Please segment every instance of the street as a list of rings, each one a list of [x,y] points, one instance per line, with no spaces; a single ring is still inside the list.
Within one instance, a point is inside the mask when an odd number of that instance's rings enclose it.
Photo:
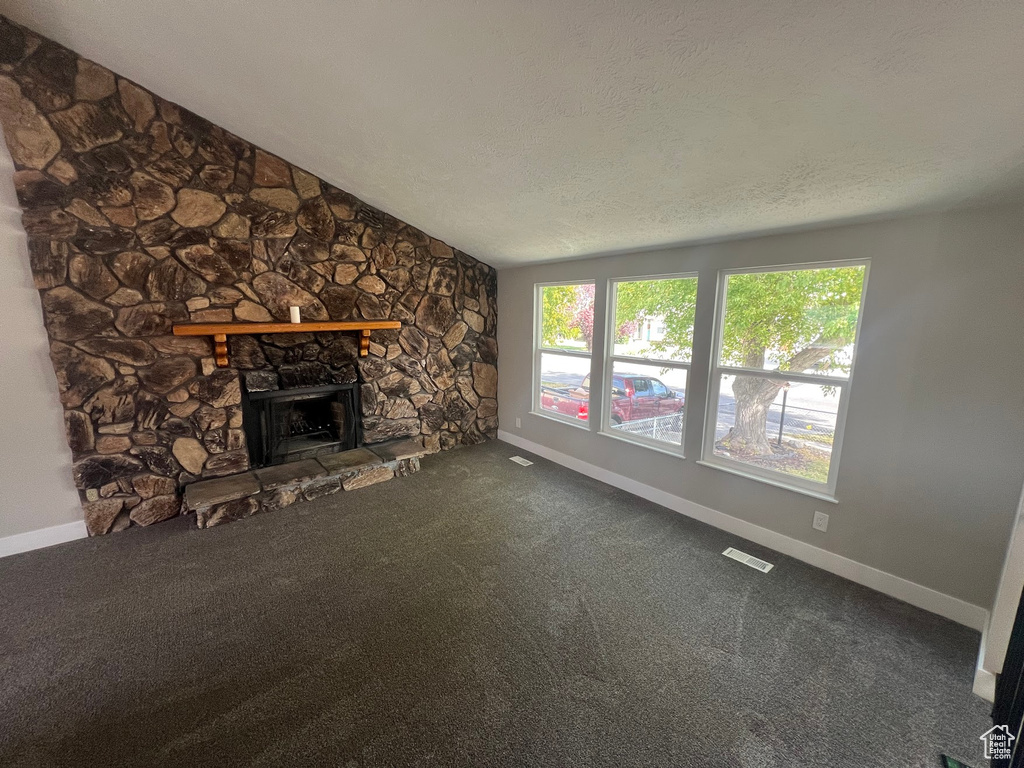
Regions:
[[[795,439],[806,439],[810,436],[830,437],[834,433],[838,403],[836,397],[808,397],[807,389],[821,391],[816,385],[798,385],[805,390],[802,397],[794,397],[791,393],[787,398],[783,436]],[[723,382],[716,422],[716,439],[723,437],[734,424],[735,410],[735,399],[731,393],[731,384]],[[585,376],[578,373],[544,371],[543,376],[544,385],[575,387],[581,387]],[[767,419],[767,433],[770,440],[778,440],[782,412],[781,405],[782,397],[781,392],[775,403],[770,407]],[[816,404],[820,407],[806,407]]]

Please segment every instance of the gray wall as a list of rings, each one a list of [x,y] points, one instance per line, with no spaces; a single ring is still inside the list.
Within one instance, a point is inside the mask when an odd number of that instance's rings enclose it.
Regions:
[[[64,435],[62,408],[58,396],[38,292],[34,287],[30,271],[26,237],[12,179],[14,170],[7,148],[0,141],[0,253],[4,261],[4,276],[0,283],[0,538],[67,523],[81,522],[82,514],[78,496],[71,478],[71,453]]]
[[[914,217],[900,220],[503,270],[499,273],[500,429],[654,487],[986,608],[991,607],[1024,471],[1024,211],[1017,207]],[[871,257],[872,261],[855,376],[852,388],[835,505],[699,465],[715,295],[717,269]],[[684,460],[531,415],[533,285],[537,282],[595,279],[600,312],[606,279],[697,270],[700,276],[693,365],[689,386]],[[810,527],[815,508],[832,515],[827,534]],[[602,361],[595,355],[593,372],[598,373]],[[595,338],[595,349],[603,348],[603,338]]]

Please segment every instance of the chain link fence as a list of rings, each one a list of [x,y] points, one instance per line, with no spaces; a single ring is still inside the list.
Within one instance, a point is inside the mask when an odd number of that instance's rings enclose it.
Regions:
[[[835,411],[810,408],[788,404],[784,400],[780,403],[773,403],[769,408],[767,416],[766,430],[769,441],[781,445],[784,440],[801,440],[815,443],[827,448],[831,446],[834,438],[837,415]],[[735,402],[729,401],[720,403],[716,428],[716,440],[724,437],[733,425],[735,413]]]
[[[623,422],[611,425],[615,430],[641,436],[655,440],[681,445],[683,421],[683,415],[679,413]]]
[[[771,406],[768,411],[766,429],[769,440],[780,445],[786,440],[800,440],[815,443],[828,449],[833,441],[835,432],[836,412],[777,403]],[[680,444],[682,435],[682,416],[673,414],[629,421],[613,425],[613,429],[659,441]],[[733,425],[736,405],[732,402],[723,402],[720,407],[717,422],[716,439],[722,439]]]
[[[828,411],[801,407],[788,406],[783,410],[782,405],[774,405],[769,409],[768,424],[769,438],[780,444],[786,438],[805,440],[830,446],[833,441],[835,433],[836,413]]]

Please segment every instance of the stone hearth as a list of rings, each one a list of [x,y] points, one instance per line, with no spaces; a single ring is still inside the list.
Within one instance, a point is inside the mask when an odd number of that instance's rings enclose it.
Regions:
[[[429,453],[495,437],[497,426],[496,272],[489,266],[57,44],[0,17],[0,120],[16,169],[15,177],[35,283],[39,291],[78,486],[90,535],[159,522],[182,512],[182,489],[205,480],[245,473],[250,467],[243,421],[241,376],[288,382],[358,382],[365,444],[409,438]],[[356,338],[340,332],[231,337],[229,368],[216,369],[209,338],[172,336],[174,323],[287,321],[290,305],[298,305],[304,320],[395,320],[402,330],[374,331],[366,358],[358,357]]]
[[[317,458],[273,466],[228,477],[203,481],[187,486],[184,495],[184,510],[195,513],[199,528],[207,528],[251,516],[260,512],[276,510],[302,500],[310,500],[345,490],[352,491],[419,471],[421,457],[426,453],[417,441],[403,440],[321,456]]]

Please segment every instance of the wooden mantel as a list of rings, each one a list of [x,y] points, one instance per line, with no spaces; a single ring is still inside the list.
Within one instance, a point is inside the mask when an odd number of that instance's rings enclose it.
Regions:
[[[402,326],[399,321],[358,321],[338,322],[327,321],[323,322],[279,323],[211,323],[177,324],[172,327],[175,336],[213,336],[216,363],[218,367],[227,367],[229,363],[228,359],[227,336],[285,333],[301,333],[335,331],[355,331],[360,333],[360,356],[367,356],[370,335],[373,330],[398,329]]]

